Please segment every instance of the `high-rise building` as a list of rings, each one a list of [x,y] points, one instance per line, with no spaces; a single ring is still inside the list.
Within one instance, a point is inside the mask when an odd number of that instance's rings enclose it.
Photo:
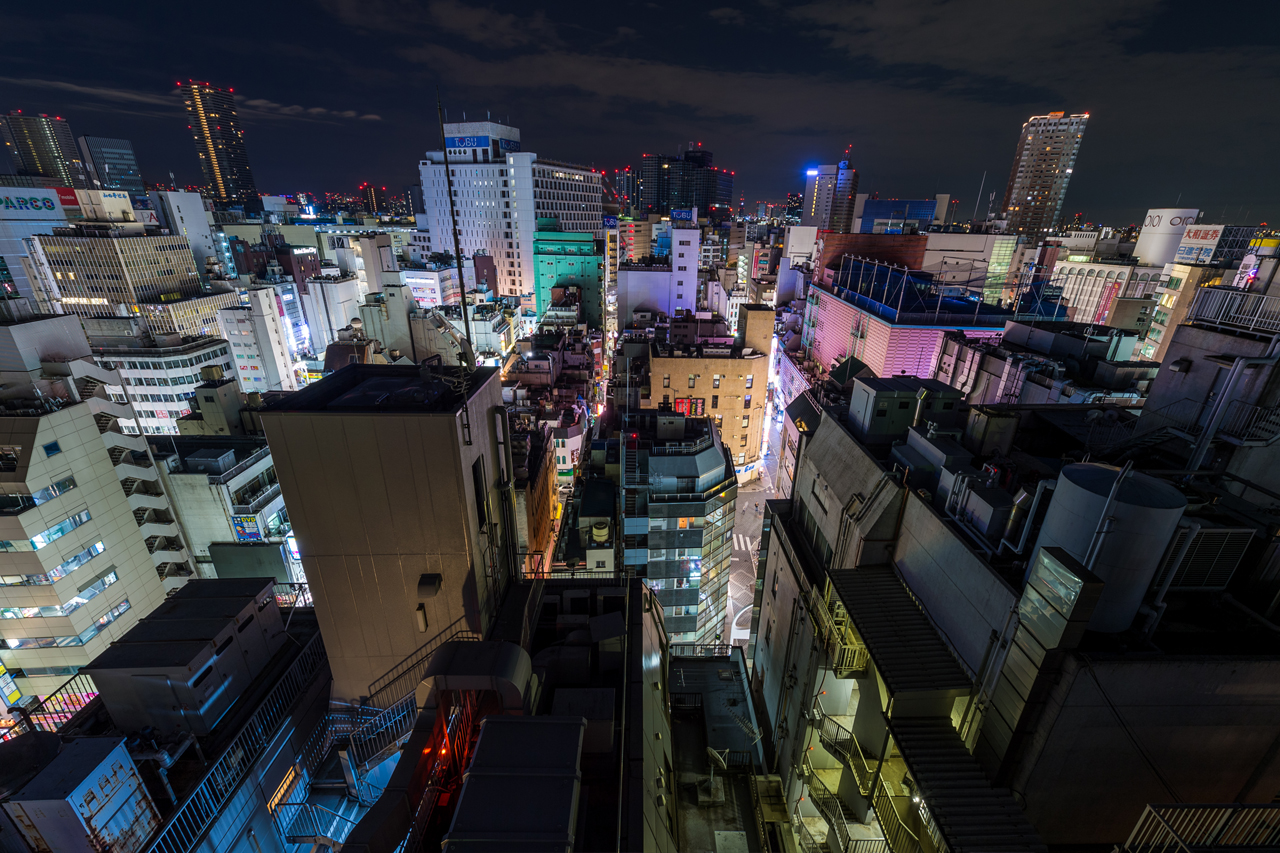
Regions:
[[[632,209],[640,204],[638,172],[629,166],[622,169],[617,169],[612,172],[611,183],[622,215],[628,215]]]
[[[208,189],[214,199],[225,204],[242,204],[247,211],[261,211],[262,205],[250,167],[236,110],[233,90],[216,88],[207,83],[191,81],[181,87],[197,152]]]
[[[663,606],[664,624],[673,642],[717,643],[724,624],[728,605],[728,586],[738,485],[728,447],[710,417],[692,417],[670,409],[629,413],[619,444],[619,461],[623,474],[623,530],[644,530],[648,551],[626,550],[623,561],[639,560],[647,576],[647,583]]]
[[[857,192],[859,177],[858,172],[850,166],[849,160],[839,162],[837,171],[831,206],[830,229],[837,233],[847,234],[855,231]]]
[[[379,187],[365,182],[360,188],[362,197],[367,211],[374,214],[389,212],[386,187]]]
[[[515,555],[510,547],[515,531],[507,530],[508,496],[502,485],[512,474],[508,467],[507,429],[494,414],[503,412],[499,370],[485,367],[464,373],[460,368],[354,364],[266,406],[261,416],[329,654],[333,700],[352,701],[370,694],[370,685],[431,640],[462,629],[478,639],[493,627]]]
[[[1044,116],[1032,116],[1023,126],[1003,204],[1004,216],[1009,222],[1009,230],[1021,234],[1036,235],[1045,233],[1056,225],[1060,215],[1067,187],[1071,177],[1089,113],[1068,115],[1063,112],[1054,112]]]
[[[85,169],[67,120],[42,114],[25,116],[21,111],[14,111],[0,117],[0,137],[19,174],[54,179],[64,186],[80,189],[88,188]]]
[[[131,141],[124,139],[90,136],[82,136],[77,139],[90,187],[94,189],[127,191],[135,201],[147,195]]]
[[[497,270],[496,295],[523,297],[526,308],[533,310],[535,298],[533,243],[537,218],[556,217],[563,232],[586,232],[603,237],[603,173],[589,168],[543,159],[531,152],[522,152],[519,129],[491,122],[470,122],[444,125],[452,175],[445,176],[444,151],[429,151],[419,165],[422,181],[426,224],[439,251],[455,251],[447,182],[451,178],[457,215],[458,242],[464,256],[487,255],[495,260]]]
[[[37,234],[49,234],[54,227],[67,227],[68,212],[63,205],[64,199],[73,202],[77,201],[74,191],[69,189],[43,188],[23,188],[19,190],[0,188],[0,289],[5,297],[18,296],[35,298],[34,286],[28,273],[29,259],[24,240]]]
[[[788,218],[794,218],[798,219],[801,215],[803,209],[804,197],[803,193],[788,193],[786,197],[785,213]]]
[[[806,183],[801,214],[801,225],[815,227],[820,231],[830,230],[831,211],[836,188],[838,169],[837,165],[822,165],[806,170]]]
[[[113,236],[109,229],[81,229],[70,235],[38,235],[25,239],[38,302],[47,313],[67,313],[90,317],[117,316],[140,316],[149,331],[156,334],[198,335],[216,333],[216,309],[240,304],[235,291],[225,286],[219,288],[203,282],[196,270],[190,244],[181,236]]]
[[[731,211],[734,175],[731,171],[714,167],[712,152],[701,148],[691,148],[678,157],[648,154],[643,155],[640,173],[638,206],[642,215],[668,213],[674,209],[696,208],[709,216],[726,215]]]
[[[249,289],[245,294],[249,304],[223,308],[218,311],[217,318],[222,335],[230,345],[240,389],[246,393],[272,391],[293,391],[298,388],[289,351],[290,340],[282,319],[276,290],[270,286]]]
[[[171,234],[180,235],[186,239],[192,250],[197,272],[203,273],[207,270],[208,259],[212,258],[214,263],[223,263],[223,274],[232,277],[238,274],[233,264],[227,264],[221,243],[223,238],[216,236],[213,230],[210,217],[205,209],[206,201],[198,193],[167,191],[154,191],[148,194],[160,224],[169,230]]]

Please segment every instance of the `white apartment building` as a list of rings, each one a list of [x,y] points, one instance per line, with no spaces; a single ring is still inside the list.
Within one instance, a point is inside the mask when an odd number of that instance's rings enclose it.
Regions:
[[[259,287],[247,291],[248,305],[221,309],[218,313],[218,322],[222,335],[230,346],[235,366],[235,376],[242,392],[293,391],[298,387],[290,355],[289,336],[280,317],[275,288]]]
[[[145,441],[121,430],[130,412],[128,405],[109,400],[103,391],[119,378],[95,364],[76,317],[41,317],[0,327],[0,372],[6,404],[0,426],[0,618],[0,691],[9,706],[19,699],[17,693],[42,695],[53,691],[161,602],[170,586],[180,585],[191,574],[190,558]]]
[[[673,228],[672,233],[672,249],[669,265],[651,266],[621,265],[619,269],[617,295],[619,327],[625,328],[631,325],[635,311],[659,312],[670,316],[683,309],[694,311],[698,310],[698,271],[701,252],[701,232],[696,228]]]
[[[200,374],[201,367],[218,366],[229,376],[236,373],[228,341],[210,336],[174,346],[93,346],[92,352],[100,367],[117,372],[120,381],[107,384],[106,391],[112,401],[131,403],[133,411],[119,420],[121,428],[125,433],[151,435],[178,434],[177,419],[191,413],[191,397],[202,380]]]
[[[197,271],[203,273],[206,268],[207,259],[212,258],[215,263],[224,263],[224,255],[220,237],[215,237],[211,215],[206,208],[206,201],[196,192],[153,191],[147,194],[151,200],[160,225],[169,230],[171,234],[185,238],[190,245],[196,264]],[[229,245],[226,252],[229,257]]]
[[[1136,266],[1129,264],[1083,263],[1059,261],[1054,266],[1053,283],[1062,286],[1062,303],[1070,320],[1088,323],[1105,323],[1113,300],[1117,297],[1139,297],[1153,294],[1161,282],[1164,267]]]
[[[537,217],[557,217],[562,231],[589,232],[603,238],[602,174],[592,169],[538,158],[537,154],[520,152],[520,130],[491,122],[473,122],[444,125],[452,176],[445,175],[444,151],[431,151],[419,165],[426,211],[424,217],[437,251],[455,251],[447,183],[451,176],[458,218],[458,242],[465,257],[480,253],[492,256],[498,265],[498,294],[505,296],[534,296],[533,240]]]

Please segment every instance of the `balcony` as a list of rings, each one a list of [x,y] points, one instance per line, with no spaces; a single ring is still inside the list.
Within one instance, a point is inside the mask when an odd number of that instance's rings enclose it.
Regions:
[[[237,476],[247,470],[253,465],[262,460],[270,457],[270,449],[267,445],[262,447],[247,458],[222,474],[216,475],[209,474],[209,484],[214,485],[225,485]]]
[[[1235,848],[1255,850],[1273,849],[1280,844],[1280,804],[1217,804],[1148,805],[1125,843],[1115,848],[1120,853],[1148,853],[1152,851],[1223,851]]]
[[[1189,323],[1199,323],[1252,332],[1271,333],[1280,332],[1280,298],[1242,291],[1228,287],[1199,288],[1185,321]]]
[[[256,515],[260,512],[277,497],[280,495],[280,483],[274,483],[259,493],[248,504],[234,504],[231,509],[235,515]]]
[[[819,593],[816,587],[810,587],[811,609],[814,615],[815,631],[828,653],[833,674],[838,678],[860,677],[866,674],[870,658],[866,646],[861,642],[844,606],[837,596],[828,578],[824,591]]]

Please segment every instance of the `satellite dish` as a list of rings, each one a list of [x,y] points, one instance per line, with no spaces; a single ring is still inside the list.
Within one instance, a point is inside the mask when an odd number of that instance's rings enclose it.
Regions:
[[[723,771],[727,771],[727,764],[724,756],[709,746],[706,749],[706,753],[711,760],[714,766]],[[725,756],[729,750],[725,750]]]

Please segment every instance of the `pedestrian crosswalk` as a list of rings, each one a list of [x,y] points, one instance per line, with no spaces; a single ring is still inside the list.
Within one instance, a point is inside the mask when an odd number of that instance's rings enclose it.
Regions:
[[[734,543],[734,550],[739,551],[751,551],[755,549],[757,540],[753,540],[742,534],[735,533],[733,537]]]

